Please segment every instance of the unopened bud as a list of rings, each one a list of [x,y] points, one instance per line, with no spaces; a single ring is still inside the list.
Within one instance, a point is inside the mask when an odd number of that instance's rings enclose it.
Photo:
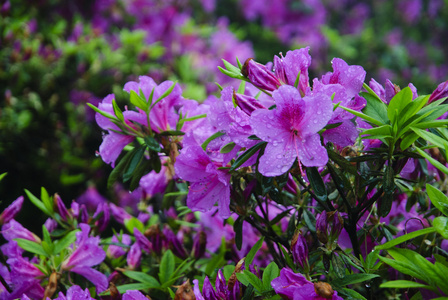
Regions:
[[[8,222],[16,216],[20,211],[21,210],[24,199],[24,198],[22,195],[10,204],[0,215],[0,225],[4,224]]]
[[[241,71],[243,75],[249,79],[252,84],[261,89],[269,91],[273,91],[277,89],[281,84],[273,72],[271,71],[265,66],[254,61],[253,59],[249,58],[243,66]]]
[[[336,210],[331,212],[322,212],[318,219],[316,221],[316,230],[317,236],[320,242],[324,244],[332,245],[335,240],[336,242],[343,228],[343,220],[340,214]]]
[[[235,102],[240,109],[245,113],[250,116],[254,110],[261,109],[267,109],[266,107],[261,104],[258,100],[253,97],[241,94],[237,94],[234,90],[233,97],[235,101]]]
[[[57,209],[57,211],[61,217],[61,218],[63,221],[67,221],[67,220],[70,215],[65,205],[62,200],[58,194],[55,194],[54,197],[54,205]]]
[[[292,241],[291,242],[291,250],[293,257],[295,263],[296,263],[307,273],[309,268],[308,259],[308,249],[305,237],[299,232],[297,232],[293,237]]]
[[[429,104],[434,101],[447,97],[448,97],[448,80],[444,82],[438,85],[438,86],[433,92],[430,97],[428,101],[428,105]]]
[[[205,253],[206,246],[207,242],[207,236],[205,232],[203,231],[199,231],[201,232],[198,232],[194,239],[193,244],[192,254],[194,258],[198,259],[202,257]]]

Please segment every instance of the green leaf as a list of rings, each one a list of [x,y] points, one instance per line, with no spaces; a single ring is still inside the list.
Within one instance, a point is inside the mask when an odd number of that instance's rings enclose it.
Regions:
[[[175,258],[171,250],[167,250],[163,256],[161,260],[161,261],[159,269],[159,275],[160,283],[163,284],[168,281],[174,272],[175,268]]]
[[[413,281],[403,280],[394,280],[396,281],[391,281],[383,283],[380,286],[380,288],[397,288],[401,289],[414,288],[423,288],[432,289],[431,287],[425,284],[419,283]]]
[[[256,254],[262,246],[264,241],[264,236],[262,236],[254,245],[249,252],[246,257],[245,262],[245,269],[248,270],[254,259]]]
[[[426,191],[430,199],[432,204],[436,207],[446,216],[448,216],[448,198],[444,193],[430,185],[431,184],[426,184]]]
[[[49,254],[45,251],[40,243],[37,243],[26,239],[16,238],[18,239],[14,239],[20,247],[26,251],[36,254],[46,256],[44,257],[49,257]]]
[[[264,286],[262,281],[254,274],[247,270],[244,270],[243,273],[247,276],[247,280],[254,288],[260,292],[260,293],[264,291]],[[238,274],[237,277],[238,279]]]
[[[146,112],[148,109],[148,104],[145,99],[144,99],[133,90],[131,90],[130,93],[130,102],[135,106],[141,109]]]
[[[70,232],[61,239],[54,242],[54,253],[57,254],[61,253],[61,251],[69,247],[69,245],[73,244],[75,242],[76,238],[76,233],[80,231],[81,230],[75,230]]]
[[[224,65],[228,71],[237,75],[241,75],[241,72],[239,68],[234,66],[234,65],[227,61],[223,59],[222,60]]]
[[[448,219],[447,217],[439,216],[440,217],[436,217],[433,222],[433,226],[438,233],[445,239],[448,239]]]
[[[357,292],[355,290],[347,288],[343,288],[342,290],[341,288],[341,294],[348,296],[346,299],[363,300],[367,300],[367,299]]]
[[[131,159],[135,154],[138,148],[134,148],[133,150],[128,152],[119,162],[112,171],[108,178],[107,187],[109,189],[111,189],[113,184],[117,181],[120,176],[121,176],[128,165]]]
[[[412,90],[408,87],[406,87],[396,94],[390,101],[387,110],[387,115],[392,124],[396,121],[396,117],[401,114],[403,110],[408,104],[412,102],[413,95]]]
[[[318,169],[315,167],[307,167],[306,170],[307,177],[312,187],[317,198],[322,201],[326,201],[327,199],[327,191],[323,180],[319,173]]]
[[[145,151],[145,147],[141,146],[139,146],[134,149],[132,157],[130,159],[126,169],[124,172],[123,176],[123,180],[124,182],[128,181],[132,177],[135,170],[142,160],[144,156]]]
[[[425,129],[431,128],[444,127],[448,125],[448,120],[444,119],[445,120],[438,120],[422,122],[418,123],[413,125],[414,128]]]
[[[123,114],[121,110],[118,106],[114,98],[112,101],[112,103],[114,112],[116,116],[119,121],[124,122],[124,118]]]
[[[380,277],[380,276],[376,274],[371,274],[360,273],[356,274],[348,274],[343,277],[332,281],[331,284],[337,286],[347,286],[345,285],[360,283],[366,281],[374,279],[372,278]]]
[[[360,95],[366,99],[367,103],[365,107],[362,111],[364,114],[368,115],[368,116],[380,121],[383,124],[388,124],[389,120],[387,116],[387,106],[383,101],[368,93],[361,92]]]
[[[233,229],[235,233],[235,244],[238,250],[241,250],[243,236],[242,231],[244,221],[244,217],[240,216],[239,216],[234,223],[233,228]]]
[[[425,96],[420,96],[415,99],[408,104],[400,113],[400,117],[399,124],[403,124],[416,115],[427,102],[429,99],[429,95]]]
[[[38,208],[42,211],[49,216],[53,216],[52,215],[48,210],[42,201],[40,200],[36,197],[30,192],[26,189],[25,188],[25,192],[29,198],[32,203]]]
[[[402,139],[400,143],[400,149],[403,151],[410,147],[419,137],[415,132],[408,132]]]
[[[241,81],[237,91],[238,94],[244,94],[245,90],[246,83],[245,81]]]
[[[132,234],[134,234],[134,228],[137,228],[140,232],[144,232],[145,230],[144,224],[138,219],[134,217],[132,217],[132,218],[124,220],[124,224],[127,230]]]
[[[369,85],[367,85],[364,81],[363,86],[363,88],[367,90],[369,92],[365,94],[368,94],[373,97],[378,101],[379,101],[383,102],[382,101],[378,95],[371,89]],[[363,97],[365,93],[363,92],[361,93],[360,93]]]
[[[374,118],[370,117],[370,116],[352,109],[340,105],[337,107],[339,107],[344,110],[349,112],[358,117],[365,120],[370,123],[374,125],[380,126],[384,125],[384,123]],[[335,104],[333,105],[337,105],[339,104]]]
[[[134,271],[127,271],[127,270],[122,272],[124,275],[139,282],[144,283],[150,286],[151,287],[158,287],[161,285],[160,284],[157,280],[157,279],[150,275],[146,273]]]
[[[90,103],[88,103],[86,104],[96,112],[107,118],[111,119],[112,120],[119,120],[116,117],[108,113],[102,111],[95,106]]]
[[[445,174],[448,175],[448,168],[447,168],[442,164],[440,162],[433,158],[428,154],[424,151],[417,147],[415,147],[415,150],[422,156],[426,159],[435,167]]]
[[[227,153],[231,152],[234,148],[237,145],[233,142],[231,142],[225,145],[220,149],[220,153],[226,154]]]
[[[376,127],[364,130],[362,130],[361,135],[371,135],[382,136],[380,135],[388,136],[392,136],[392,127],[389,125],[385,125],[377,127]]]
[[[404,242],[422,235],[425,235],[430,233],[435,232],[435,228],[430,227],[412,232],[396,238],[382,245],[375,246],[375,250],[382,250],[391,248]]]
[[[174,89],[177,83],[177,81],[175,81],[164,93],[160,96],[159,97],[152,105],[153,108],[154,106],[155,105],[160,101],[169,95]]]
[[[9,173],[5,172],[1,174],[0,175],[0,181]]]
[[[209,276],[211,276],[214,271],[222,265],[225,264],[224,256],[225,252],[219,252],[219,253],[215,255],[212,255],[212,257],[207,264],[205,271],[205,273]]]
[[[265,141],[258,143],[247,150],[237,158],[235,162],[232,165],[230,169],[230,171],[232,171],[238,168],[251,157],[259,150],[264,146],[268,143],[267,142],[263,142]]]
[[[185,135],[185,132],[177,130],[174,130],[170,131],[163,131],[158,134],[160,136],[180,136]]]
[[[422,138],[437,146],[438,147],[443,149],[448,146],[448,141],[442,138],[437,135],[430,132],[424,130],[411,127],[410,129],[412,130],[418,135]]]
[[[161,150],[161,148],[159,143],[154,137],[147,135],[149,136],[145,136],[144,140],[146,145],[147,145],[149,149],[154,151],[156,152],[160,152]]]
[[[271,262],[265,269],[263,272],[262,280],[262,282],[263,280],[264,290],[268,290],[272,289],[271,283],[272,281],[273,280],[279,276],[280,272],[278,267],[276,263],[275,262]]]
[[[220,137],[221,136],[225,135],[225,132],[223,131],[219,131],[217,132],[205,140],[201,146],[204,151],[206,151],[206,149],[209,143],[213,140]]]
[[[43,187],[41,187],[41,199],[48,211],[52,214],[54,213],[54,211],[53,204],[54,206],[53,200],[49,195],[45,188]]]

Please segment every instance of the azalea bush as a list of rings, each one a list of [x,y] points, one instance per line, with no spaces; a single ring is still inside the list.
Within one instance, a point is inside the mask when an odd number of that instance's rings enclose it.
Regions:
[[[5,299],[72,299],[77,294],[87,298],[122,299],[191,299],[378,299],[400,297],[427,299],[448,296],[448,287],[443,279],[447,271],[447,242],[448,198],[445,194],[447,134],[446,125],[448,82],[442,82],[431,95],[419,95],[413,83],[402,89],[388,80],[384,86],[372,79],[367,83],[363,66],[348,64],[340,58],[332,59],[332,70],[317,78],[310,78],[311,55],[308,47],[274,56],[272,64],[263,65],[251,59],[233,64],[225,60],[220,72],[240,82],[239,87],[221,87],[221,97],[211,96],[202,102],[183,97],[180,83],[170,81],[158,82],[146,75],[123,86],[129,100],[123,110],[110,93],[98,105],[88,104],[96,112],[95,121],[105,132],[97,154],[113,168],[108,178],[109,189],[119,182],[128,193],[122,194],[118,206],[93,194],[67,206],[58,194],[51,196],[44,187],[38,196],[26,189],[26,197],[48,218],[39,234],[33,233],[14,220],[25,199],[20,197],[1,213],[2,232],[1,297]]]

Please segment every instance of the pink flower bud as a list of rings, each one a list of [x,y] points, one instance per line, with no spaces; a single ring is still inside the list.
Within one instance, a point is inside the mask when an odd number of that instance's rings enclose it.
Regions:
[[[248,58],[243,66],[241,71],[243,75],[249,79],[251,83],[261,89],[269,91],[273,91],[277,89],[281,84],[280,82],[273,72],[271,71],[265,66],[256,62],[252,59]]]
[[[8,222],[14,218],[20,211],[24,200],[24,196],[20,196],[0,214],[0,225]]]

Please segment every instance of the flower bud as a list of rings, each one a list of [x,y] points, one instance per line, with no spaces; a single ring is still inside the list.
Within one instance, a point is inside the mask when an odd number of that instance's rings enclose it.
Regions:
[[[0,225],[8,222],[14,218],[19,212],[21,209],[24,200],[24,196],[20,196],[0,214]]]
[[[175,235],[170,229],[166,227],[163,232],[168,243],[168,247],[172,250],[175,255],[183,259],[187,258],[187,254],[184,248],[179,240]]]
[[[249,79],[252,84],[261,89],[269,91],[273,91],[277,89],[281,84],[273,72],[269,70],[263,65],[256,62],[250,58],[246,60],[246,61],[241,70],[242,74]]]
[[[70,215],[65,205],[62,200],[58,194],[55,194],[54,197],[54,205],[56,206],[57,210],[57,211],[61,217],[62,220],[65,221],[70,217]]]
[[[97,228],[98,232],[103,232],[107,227],[109,223],[110,217],[110,213],[109,206],[105,203],[100,203],[98,206],[96,211],[93,216],[94,219],[97,219],[95,223],[95,224]]]
[[[314,284],[314,288],[317,295],[325,299],[332,299],[334,292],[330,284],[329,284],[325,282],[315,282]]]
[[[253,97],[241,94],[237,94],[234,90],[233,97],[235,101],[235,102],[240,109],[245,113],[250,116],[254,110],[259,109],[267,109],[266,107],[261,104],[258,100]]]
[[[448,97],[448,80],[444,82],[438,85],[438,86],[433,92],[430,97],[428,101],[428,105],[429,104],[434,101],[447,97]]]
[[[152,244],[152,249],[158,254],[160,254],[162,249],[162,234],[160,231],[159,227],[156,225],[152,225],[145,231],[144,235],[149,239]]]
[[[135,270],[140,264],[142,253],[138,243],[134,243],[130,248],[130,249],[127,256],[127,263],[129,267],[131,270]]]
[[[308,249],[305,237],[299,232],[297,232],[293,237],[292,241],[291,242],[291,249],[293,257],[294,262],[300,266],[304,271],[306,273],[307,273],[309,269],[308,258]]]
[[[204,280],[202,291],[202,296],[203,294],[204,299],[218,299],[218,298],[214,289],[213,288],[209,279],[207,275]]]
[[[151,242],[149,241],[147,237],[140,232],[137,228],[134,228],[134,235],[137,243],[139,244],[140,248],[148,253],[150,253],[152,248]]]
[[[337,240],[339,235],[343,228],[343,220],[340,214],[336,210],[331,212],[323,212],[316,221],[316,230],[317,236],[320,242],[324,244],[328,244],[330,246]]]
[[[207,236],[205,232],[201,230],[201,231],[197,233],[193,242],[192,256],[197,259],[201,258],[205,253],[206,246],[207,242]]]

